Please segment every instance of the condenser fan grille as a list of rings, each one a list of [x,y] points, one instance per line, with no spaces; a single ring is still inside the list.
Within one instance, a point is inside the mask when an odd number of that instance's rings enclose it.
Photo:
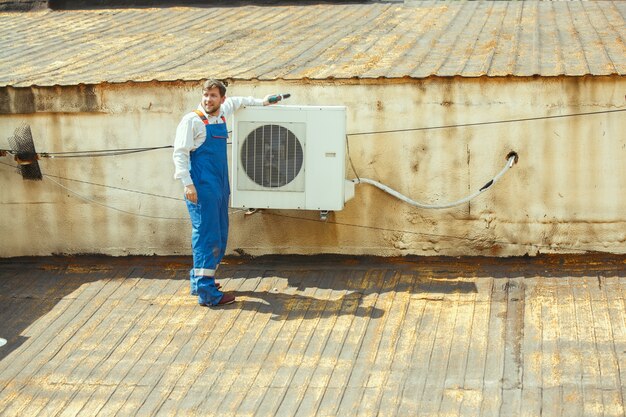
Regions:
[[[243,141],[241,147],[241,160],[244,171],[251,180],[260,186],[273,188],[285,186],[294,180],[302,169],[303,161],[303,150],[300,142],[293,132],[283,126],[272,124],[267,124],[254,129]]]

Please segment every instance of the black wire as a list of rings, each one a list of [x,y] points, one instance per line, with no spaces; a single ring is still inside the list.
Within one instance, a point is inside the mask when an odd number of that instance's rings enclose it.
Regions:
[[[40,153],[41,157],[62,158],[94,157],[109,156],[115,156],[149,151],[162,149],[173,148],[172,144],[167,146],[155,147],[140,148],[112,149],[106,150],[84,151],[51,152]]]
[[[54,155],[75,154],[86,154],[84,153],[93,154],[103,153],[118,152],[139,152],[155,150],[160,149],[172,148],[172,145],[164,145],[166,146],[154,147],[132,148],[111,149],[105,150],[76,151],[56,152],[46,152],[45,155]]]
[[[357,136],[392,133],[432,130],[441,129],[465,127],[499,124],[520,122],[542,120],[572,117],[613,113],[626,111],[626,109],[618,109],[614,110],[609,110],[594,112],[575,113],[562,115],[546,116],[524,118],[461,124],[421,127],[417,128],[395,129],[389,130],[348,133],[345,136]],[[87,157],[96,156],[101,153],[107,154],[106,156],[140,152],[162,149],[173,148],[172,144],[167,146],[155,147],[118,149],[83,151],[51,152],[40,153],[40,155],[49,156],[53,156],[59,158],[63,157],[55,155],[76,155],[70,157]],[[2,151],[13,154],[15,151],[8,149],[0,149]]]
[[[70,181],[86,184],[107,188],[130,192],[140,194],[156,197],[175,200],[180,201],[184,201],[184,199],[151,193],[135,190],[119,187],[108,185],[96,183],[64,177],[48,174],[43,174],[44,177],[48,177]],[[0,164],[13,168],[18,168],[18,166],[1,162]]]
[[[431,126],[426,127],[352,133],[345,134],[349,160],[354,173],[358,176],[350,155],[348,136],[354,136],[419,131],[453,128],[500,124],[561,118],[624,112],[626,109],[576,113],[563,115],[547,116],[525,118],[451,125]],[[585,252],[601,252],[577,248],[513,242],[493,240],[487,242],[483,240],[459,236],[445,235],[385,228],[374,226],[358,225],[327,220],[325,221],[265,212],[270,215],[304,221],[322,222],[351,227],[361,228],[380,231],[395,232],[441,238],[464,240],[471,242],[481,242],[506,245],[511,245],[552,249],[564,249]],[[54,156],[57,158],[111,156],[148,151],[160,149],[172,148],[172,145],[158,147],[103,150],[45,153],[41,155],[68,155],[66,156]],[[182,199],[117,187],[45,174],[47,176],[99,186],[163,198],[178,200]],[[10,149],[0,149],[5,152],[14,153]],[[15,166],[0,162],[1,164],[11,167]]]
[[[353,162],[351,156],[349,144],[349,139],[347,135],[346,136],[346,144],[348,156],[349,161],[354,173],[356,177],[359,181],[360,183],[360,178],[356,170]]]
[[[124,151],[122,150],[118,151],[112,150],[107,153],[103,153],[91,154],[87,153],[74,155],[56,155],[45,153],[38,154],[43,158],[49,157],[54,159],[67,158],[72,158],[95,157],[101,157],[116,156],[137,153],[144,152],[147,150],[128,150]]]
[[[393,232],[433,237],[468,241],[473,243],[477,242],[530,247],[552,249],[550,250],[561,249],[576,251],[586,253],[609,253],[604,251],[582,249],[570,247],[544,245],[529,243],[522,243],[503,241],[474,239],[466,237],[410,231],[406,230],[383,228],[384,227],[362,225],[326,220],[325,221],[301,217],[287,215],[262,211],[265,214],[273,216],[286,218],[303,221],[334,224],[342,226],[389,232]],[[93,185],[157,197],[175,200],[183,200],[183,199],[144,192],[118,187],[62,177],[48,174],[42,174],[45,176]],[[16,166],[2,162],[0,164],[14,168],[18,167]]]
[[[173,148],[171,144],[166,146],[157,147],[117,149],[102,150],[80,151],[52,152],[42,152],[36,154],[42,158],[51,158],[55,159],[64,158],[100,157],[107,156],[116,156],[162,149]],[[13,150],[5,149],[0,149],[0,152],[5,152],[13,155],[17,152]]]
[[[317,223],[327,223],[350,227],[367,229],[379,231],[402,233],[432,237],[462,240],[468,241],[472,243],[476,242],[496,244],[542,248],[554,250],[559,249],[568,250],[586,253],[609,253],[602,251],[560,246],[545,245],[530,243],[523,243],[494,240],[487,240],[477,239],[459,236],[437,234],[397,229],[392,229],[375,226],[371,226],[346,223],[328,220],[320,220],[274,213],[263,211],[263,213],[268,215],[287,218],[296,220],[316,222]]]
[[[184,201],[184,199],[180,198],[162,195],[140,191],[119,187],[108,185],[90,182],[88,181],[80,180],[58,176],[47,174],[42,174],[45,176],[75,182],[92,185],[107,188],[130,192],[140,194],[156,197],[174,200],[180,201]]]
[[[355,133],[348,133],[347,136],[356,136],[391,133],[418,131],[431,130],[452,128],[476,126],[498,124],[520,122],[530,121],[551,119],[571,117],[622,112],[626,111],[626,109],[619,109],[617,110],[610,110],[594,112],[576,113],[572,114],[549,116],[534,117],[517,119],[512,119],[506,120],[481,122],[462,124],[449,125],[433,126],[417,128],[396,129],[380,131],[374,131]]]

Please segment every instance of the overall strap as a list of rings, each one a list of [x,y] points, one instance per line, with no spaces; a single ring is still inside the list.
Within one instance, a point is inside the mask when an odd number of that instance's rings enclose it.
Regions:
[[[204,124],[204,125],[208,125],[209,123],[209,122],[205,115],[199,110],[194,110],[194,111],[200,118]],[[225,123],[226,123],[226,119],[224,115],[222,115],[221,118],[222,122]]]
[[[209,122],[205,115],[199,110],[194,110],[194,111],[200,118],[204,124],[204,125],[208,125]]]

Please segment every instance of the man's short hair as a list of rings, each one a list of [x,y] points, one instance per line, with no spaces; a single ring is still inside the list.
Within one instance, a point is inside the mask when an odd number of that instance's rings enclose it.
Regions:
[[[213,88],[218,88],[221,97],[224,97],[226,93],[226,86],[222,81],[214,79],[209,79],[204,82],[203,87],[203,91],[205,91],[209,90]]]

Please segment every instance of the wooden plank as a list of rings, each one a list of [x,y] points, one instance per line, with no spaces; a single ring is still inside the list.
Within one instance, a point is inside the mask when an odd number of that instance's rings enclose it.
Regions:
[[[472,294],[470,298],[464,297],[458,301],[457,308],[457,316],[453,333],[449,336],[453,337],[445,380],[445,388],[456,389],[465,388],[465,383],[466,371],[468,363],[468,355],[472,339],[472,335],[475,307],[476,303],[475,298],[475,294]]]
[[[522,397],[521,416],[536,416],[541,415],[541,409],[543,401],[543,392],[540,384],[539,386],[524,386],[521,396]],[[538,410],[538,415],[534,413]]]
[[[407,376],[403,384],[400,404],[398,408],[398,415],[418,415],[418,410],[425,385],[428,371],[434,350],[440,348],[435,343],[435,336],[442,308],[441,298],[434,299],[429,292],[429,284],[432,277],[427,277],[417,282],[417,290],[413,297],[424,303],[424,305],[418,329],[416,333],[416,338],[411,357],[411,367],[407,369]]]
[[[605,415],[624,415],[624,404],[622,396],[622,386],[618,360],[615,348],[613,331],[610,316],[606,291],[603,287],[605,281],[603,276],[597,276],[595,282],[591,278],[587,288],[590,295],[593,326],[601,378],[600,377],[604,408]]]
[[[384,282],[386,274],[384,270],[374,269],[368,272],[363,283],[363,295],[350,328],[350,333],[346,339],[340,354],[340,361],[333,371],[334,384],[338,384],[339,380],[345,381],[345,389],[341,396],[337,411],[338,415],[354,415],[358,410],[366,383],[371,362],[372,346],[377,346],[379,338],[377,331],[378,323],[377,319],[383,312],[377,305]]]
[[[307,387],[306,391],[305,391],[294,415],[319,415],[315,412],[318,408],[325,391],[325,386],[315,386],[310,383]]]
[[[394,302],[388,314],[390,314],[388,332],[383,338],[385,349],[391,352],[391,358],[385,366],[386,377],[382,384],[384,388],[378,409],[378,413],[380,417],[396,415],[397,409],[400,403],[402,388],[406,375],[405,370],[411,365],[409,361],[415,334],[416,326],[419,322],[419,314],[421,309],[412,308],[411,297],[416,279],[416,274],[409,272],[401,272],[395,290]]]
[[[158,295],[146,301],[150,304],[147,308],[142,320],[138,322],[136,327],[130,329],[126,337],[131,337],[133,341],[128,350],[121,351],[119,356],[115,358],[117,362],[98,383],[106,387],[115,387],[108,396],[104,396],[101,401],[96,402],[94,398],[89,401],[88,408],[96,409],[99,414],[107,415],[121,413],[128,409],[127,402],[150,366],[154,359],[153,355],[158,353],[160,347],[153,347],[163,329],[167,328],[175,310],[168,306],[171,299],[181,286],[181,281],[166,278],[166,284]]]
[[[370,323],[374,332],[371,342],[367,344],[371,348],[359,356],[365,361],[366,376],[363,380],[365,389],[358,405],[358,415],[372,415],[377,413],[383,392],[387,388],[386,384],[390,369],[399,330],[401,326],[401,319],[404,315],[404,306],[394,308],[396,289],[400,276],[399,272],[392,270],[387,270],[384,275],[384,279],[374,308],[382,312],[382,316],[371,318]]]
[[[430,357],[427,375],[422,392],[418,409],[418,415],[433,415],[439,413],[445,393],[445,382],[452,345],[453,334],[456,324],[458,309],[458,301],[445,296],[439,303],[442,304],[440,308],[441,312],[439,318],[434,339],[434,348]]]
[[[369,320],[369,314],[373,310],[375,301],[372,298],[371,293],[367,293],[366,289],[376,285],[377,279],[380,275],[375,271],[362,271],[354,277],[355,285],[354,284],[355,291],[350,298],[345,301],[342,307],[342,328],[347,330],[338,336],[333,346],[339,349],[330,378],[326,386],[337,388],[341,388],[347,386],[351,375],[352,369],[358,356],[362,341],[365,329]],[[337,402],[334,406],[338,406]]]
[[[187,271],[173,268],[161,273],[140,267],[119,285],[115,274],[136,268],[130,263],[85,275],[89,268],[79,262],[66,271],[61,267],[49,270],[38,279],[37,298],[15,299],[22,307],[33,299],[49,304],[45,315],[35,312],[36,321],[14,316],[26,342],[0,363],[0,383],[9,385],[0,394],[0,415],[62,416],[120,414],[145,415],[474,415],[620,415],[624,414],[622,381],[626,367],[626,322],[624,302],[625,277],[602,274],[616,265],[593,264],[594,276],[585,277],[580,262],[550,277],[494,278],[479,270],[480,277],[459,279],[443,261],[416,270],[402,266],[396,275],[394,267],[377,263],[374,268],[340,266],[342,273],[325,265],[303,267],[277,263],[263,273],[250,267],[230,266],[222,270],[224,286],[237,292],[243,303],[221,309],[197,308],[194,298],[188,296]],[[4,378],[14,370],[14,361],[26,365],[13,373],[14,386]],[[55,341],[51,328],[62,334],[63,342]],[[62,278],[50,280],[44,275],[58,272]],[[254,276],[239,289],[248,274]],[[436,282],[429,282],[436,267]],[[474,287],[477,292],[460,293]]]
[[[126,293],[136,285],[137,281],[124,279],[131,274],[132,270],[124,269],[116,272],[110,285],[115,285],[117,279],[122,282],[108,298],[109,302],[104,305],[89,319],[75,336],[77,347],[63,360],[57,363],[52,370],[43,372],[47,375],[43,379],[43,384],[50,386],[53,393],[49,400],[40,410],[30,409],[24,411],[29,415],[55,415],[68,407],[74,396],[84,382],[88,374],[93,368],[98,358],[107,354],[105,347],[106,341],[112,329],[118,324],[121,314],[115,314],[119,306],[119,301],[115,300],[117,294]]]
[[[322,288],[316,293],[315,297],[318,301],[314,302],[314,315],[311,321],[315,326],[311,337],[308,342],[302,361],[298,361],[298,366],[291,380],[284,396],[276,412],[276,416],[288,416],[293,415],[298,412],[302,400],[311,381],[313,374],[323,359],[322,355],[333,329],[334,324],[336,321],[336,312],[339,311],[340,303],[329,303],[329,298],[333,292],[328,287],[327,280],[332,280],[332,274],[324,272],[325,275],[321,282]],[[328,307],[330,314],[324,312]],[[307,414],[307,410],[302,410],[303,414]],[[313,311],[309,308],[309,312]]]
[[[562,416],[562,407],[563,403],[562,390],[560,386],[556,385],[550,385],[542,388],[541,392],[542,396],[541,400],[542,406],[542,410],[541,414],[548,416]]]
[[[179,382],[185,388],[175,396],[180,398],[175,402],[168,404],[180,412],[201,414],[205,412],[200,406],[205,401],[219,401],[212,391],[212,386],[223,377],[230,377],[221,372],[233,349],[245,334],[238,322],[246,310],[246,305],[255,306],[254,302],[250,304],[248,298],[262,283],[263,271],[258,269],[252,269],[247,272],[246,279],[242,276],[231,279],[230,285],[239,285],[237,291],[232,293],[239,298],[238,302],[232,305],[214,309],[209,308],[210,314],[209,330],[206,334],[206,341],[198,353],[197,358],[189,367]]]
[[[561,407],[559,411],[559,415],[570,417],[583,417],[583,406],[582,402],[583,398],[583,394],[582,387],[578,384],[563,383],[560,388],[561,390]]]
[[[583,415],[597,415],[604,408],[602,392],[599,388],[601,384],[600,368],[595,340],[594,327],[590,296],[587,288],[589,284],[587,277],[576,278],[571,280],[575,306],[577,331],[580,351],[583,352],[581,359],[582,371],[581,380],[583,395]]]
[[[40,325],[43,319],[51,319],[50,311],[62,298],[66,298],[79,287],[83,284],[88,282],[86,275],[70,276],[64,268],[49,269],[44,265],[34,264],[31,269],[23,269],[7,280],[8,286],[3,293],[0,293],[0,300],[3,300],[0,315],[5,320],[0,324],[0,328],[6,336],[10,331],[8,327],[13,326],[20,331],[27,327],[31,329],[45,329],[47,325]],[[96,279],[106,277],[99,274]],[[28,303],[37,303],[32,305]]]
[[[348,381],[348,386],[363,387],[362,396],[354,406],[354,410],[361,415],[375,414],[379,403],[383,388],[383,379],[391,357],[389,333],[397,334],[395,330],[385,330],[395,325],[389,325],[389,318],[393,316],[392,312],[395,293],[394,289],[399,279],[399,274],[392,270],[385,270],[381,272],[382,281],[377,290],[377,295],[361,346]],[[344,403],[345,394],[341,400],[340,406]],[[387,336],[387,340],[385,344],[385,336]],[[399,324],[396,320],[395,324]]]
[[[35,297],[34,293],[44,288],[48,291],[53,291],[63,275],[54,271],[50,272],[42,269],[20,274],[6,280],[10,285],[5,288],[6,293],[0,293],[0,316],[2,320],[0,324],[0,337],[4,338],[7,342],[0,351],[0,359],[4,358],[15,350],[20,348],[26,339],[21,333],[35,321],[48,312],[55,306],[58,300],[43,294]]]
[[[36,336],[36,340],[29,344],[26,349],[27,353],[20,349],[15,361],[11,361],[11,367],[2,373],[7,382],[0,394],[0,404],[7,401],[11,402],[6,410],[7,414],[19,414],[22,409],[30,404],[34,394],[29,387],[32,380],[41,377],[41,369],[51,363],[61,361],[76,345],[72,338],[82,326],[106,301],[109,294],[115,290],[116,285],[107,285],[110,279],[102,279],[85,286],[78,299],[68,303],[67,308],[63,306],[63,311],[46,330]],[[39,401],[47,401],[47,398]]]
[[[466,391],[463,383],[464,379],[470,340],[474,302],[470,303],[463,301],[458,304],[457,316],[454,329],[451,338],[451,345],[444,383],[444,394],[440,405],[439,414],[449,416],[456,416],[460,414],[460,410]]]
[[[483,393],[486,361],[487,355],[487,348],[489,340],[489,320],[491,308],[491,295],[493,290],[494,280],[491,278],[479,277],[474,280],[477,290],[473,308],[473,315],[471,325],[471,337],[469,341],[466,366],[463,384],[465,391],[459,412],[462,416],[480,415],[480,409],[483,399]]]
[[[31,271],[12,271],[12,273],[5,272],[0,275],[0,317],[4,318],[0,326],[2,333],[2,337],[9,341],[16,332],[9,327],[14,326],[16,330],[20,328],[15,321],[23,318],[25,314],[32,311],[33,305],[28,305],[30,299],[34,302],[32,294],[36,289],[44,286],[47,288],[55,288],[49,284],[52,277],[60,279],[64,276],[62,273],[55,271],[48,271],[41,269]],[[0,352],[3,357],[7,355],[2,352]]]
[[[176,354],[162,378],[161,386],[153,390],[146,401],[149,406],[142,407],[138,410],[138,414],[153,414],[174,415],[183,410],[189,411],[188,407],[184,409],[181,404],[207,368],[206,364],[210,361],[210,356],[217,341],[221,340],[221,336],[231,328],[238,315],[232,314],[231,310],[223,308],[216,309],[206,308],[200,308],[194,303],[193,307],[195,312],[194,320],[188,323],[186,327],[191,336]],[[228,272],[228,279],[221,279],[224,290],[237,294],[246,280],[250,271],[238,271]],[[149,402],[151,397],[156,399]]]
[[[561,385],[561,376],[562,370],[561,355],[559,349],[559,334],[557,285],[556,278],[543,278],[541,295],[542,303],[542,403],[542,410],[551,410],[555,412],[561,408],[561,401],[560,390],[556,389]]]
[[[250,379],[248,388],[244,390],[238,389],[242,396],[240,405],[237,409],[237,413],[243,415],[255,415],[263,400],[270,390],[272,381],[278,370],[283,363],[286,356],[292,339],[295,335],[301,323],[301,312],[307,308],[307,303],[304,297],[296,294],[303,291],[302,280],[298,280],[295,285],[289,279],[276,285],[274,295],[277,299],[282,300],[279,307],[273,311],[272,319],[275,323],[270,330],[265,330],[260,343],[251,354],[251,359],[257,366],[256,376]],[[284,276],[305,275],[290,270]]]
[[[137,363],[131,372],[136,372],[139,379],[135,382],[126,382],[133,387],[126,399],[122,407],[118,413],[124,415],[153,415],[151,411],[161,403],[161,395],[150,395],[165,390],[161,386],[163,375],[171,365],[172,360],[191,336],[193,325],[200,325],[196,318],[204,314],[198,312],[200,307],[194,302],[176,302],[172,298],[164,300],[165,306],[163,317],[170,315],[170,319],[163,324],[153,323],[156,328],[160,326],[161,330],[150,346]]]
[[[332,370],[329,370],[328,377],[325,381],[325,388],[316,413],[322,415],[336,415],[344,390],[347,385],[351,368],[357,355],[362,333],[358,333],[355,329],[355,319],[364,312],[360,309],[363,296],[363,290],[370,284],[371,272],[360,270],[354,271],[349,275],[347,283],[348,292],[344,298],[335,327],[341,330],[333,333],[328,343],[334,355],[332,363]]]
[[[283,321],[271,320],[275,313],[284,314],[286,298],[276,296],[277,285],[281,282],[276,271],[269,270],[264,273],[263,283],[255,290],[255,296],[260,298],[265,304],[259,303],[255,314],[249,326],[243,341],[238,344],[225,368],[225,372],[233,375],[232,384],[224,394],[220,402],[212,404],[218,415],[231,415],[235,414],[251,385],[257,376],[263,364],[262,359],[266,358],[272,346],[276,336],[282,327]],[[224,382],[219,385],[226,388],[228,384]]]
[[[119,309],[122,314],[121,322],[109,336],[109,342],[102,346],[108,346],[108,350],[98,360],[95,366],[88,372],[80,389],[71,405],[64,410],[61,416],[86,415],[95,415],[105,406],[122,382],[123,376],[128,373],[133,365],[132,356],[138,357],[146,349],[143,333],[161,307],[161,303],[150,302],[164,295],[169,296],[182,284],[169,279],[169,274],[165,272],[153,272],[143,269],[134,270],[132,281],[136,281],[131,291],[114,295],[121,303]],[[125,315],[123,311],[127,311],[131,314]],[[111,403],[108,407],[115,408]],[[132,311],[138,314],[130,313]]]
[[[22,267],[18,267],[18,264],[14,265],[0,264],[0,297],[9,297],[9,293],[15,289],[15,287],[19,287],[20,284],[24,278],[25,274],[25,269]],[[23,284],[28,284],[27,279]]]
[[[481,415],[486,416],[491,416],[498,415],[502,402],[502,390],[501,381],[504,376],[504,344],[505,340],[507,300],[507,292],[509,285],[509,279],[505,278],[494,279],[493,284],[489,319],[488,320],[489,331],[488,336],[487,353],[485,361],[485,369],[483,391],[483,400],[481,404]]]
[[[618,277],[614,275],[605,277],[603,289],[605,293],[607,301],[607,307],[610,319],[613,349],[617,359],[618,375],[621,392],[622,404],[622,408],[624,405],[623,401],[626,396],[626,387],[624,383],[626,380],[626,349],[626,318],[625,316],[626,308],[622,294],[623,294],[622,287]]]
[[[298,365],[303,359],[308,342],[313,333],[314,327],[310,324],[310,320],[314,317],[315,312],[311,308],[312,304],[310,301],[316,294],[322,278],[321,274],[313,273],[309,275],[310,280],[305,280],[300,284],[305,287],[298,289],[299,298],[298,309],[293,311],[290,317],[298,323],[295,327],[295,332],[288,342],[288,348],[282,357],[282,361],[279,367],[275,370],[268,388],[265,393],[264,397],[258,405],[257,412],[258,415],[275,415],[288,390],[292,378],[297,369]]]
[[[34,265],[30,267],[12,268],[5,270],[0,269],[0,295],[3,299],[26,298],[31,294],[36,291],[38,287],[44,286],[49,287],[46,283],[52,278],[62,279],[64,270],[48,270],[44,268],[38,268]],[[3,315],[7,310],[4,306],[0,306],[0,311]]]
[[[502,387],[502,401],[499,412],[503,415],[512,415],[519,416],[521,409],[522,371],[522,344],[524,325],[525,295],[525,286],[523,278],[509,278],[506,294],[506,318],[504,339],[504,357]]]
[[[560,413],[564,416],[582,416],[583,404],[583,394],[582,387],[580,383],[582,375],[581,356],[587,353],[579,351],[579,344],[576,319],[575,304],[570,282],[569,277],[561,277],[557,285],[556,291],[558,318],[560,368],[560,377],[562,394],[561,407]]]
[[[71,416],[80,415],[82,411],[103,404],[99,401],[89,401],[96,393],[109,395],[115,386],[102,386],[100,381],[117,362],[121,351],[124,351],[124,344],[128,342],[128,333],[144,319],[144,314],[150,303],[136,303],[137,299],[143,296],[153,296],[155,290],[161,290],[168,282],[157,275],[155,284],[141,277],[143,270],[132,272],[132,276],[124,280],[124,284],[110,296],[109,301],[116,306],[99,331],[95,332],[93,337],[97,342],[98,336],[102,336],[98,344],[76,369],[72,372],[77,385],[60,415],[65,416]]]
[[[452,416],[459,415],[461,406],[466,395],[472,395],[472,391],[467,391],[464,384],[472,332],[472,327],[474,315],[474,307],[476,303],[476,294],[474,281],[463,277],[457,277],[457,314],[453,331],[451,335],[451,345],[444,383],[444,393],[438,414]]]
[[[542,294],[543,289],[541,277],[524,278],[525,287],[524,298],[524,322],[522,348],[522,386],[520,415],[526,417],[533,417],[541,414],[542,399],[543,369],[542,365],[543,359],[542,345],[543,341],[543,327],[542,308],[545,300]]]

